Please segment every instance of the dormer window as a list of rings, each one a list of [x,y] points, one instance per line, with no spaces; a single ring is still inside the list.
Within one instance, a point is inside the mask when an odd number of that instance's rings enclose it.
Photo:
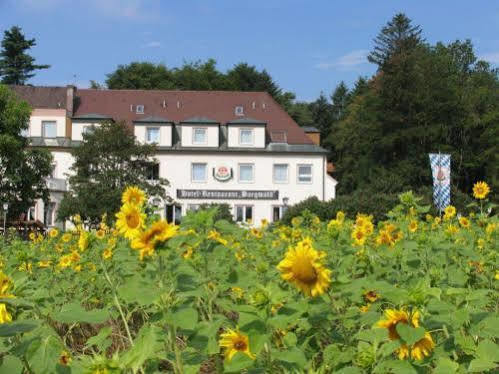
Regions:
[[[42,134],[43,138],[56,138],[57,134],[56,122],[54,121],[42,121]]]
[[[250,146],[254,144],[254,136],[253,129],[248,129],[242,128],[244,129],[239,129],[239,144],[242,146]]]
[[[136,114],[144,114],[144,105],[136,105]]]
[[[244,116],[244,107],[242,106],[236,106],[235,109],[235,115],[238,116]]]
[[[193,128],[193,135],[192,144],[197,145],[203,145],[207,144],[207,129],[205,128]]]
[[[155,143],[159,144],[160,140],[160,128],[158,127],[147,127],[146,130],[146,139],[147,143]]]

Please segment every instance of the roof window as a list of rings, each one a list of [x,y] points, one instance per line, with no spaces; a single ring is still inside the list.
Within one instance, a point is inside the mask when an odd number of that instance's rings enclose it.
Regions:
[[[136,105],[136,114],[144,114],[144,105]]]
[[[235,109],[235,115],[238,116],[244,116],[244,107],[242,106],[236,106]]]

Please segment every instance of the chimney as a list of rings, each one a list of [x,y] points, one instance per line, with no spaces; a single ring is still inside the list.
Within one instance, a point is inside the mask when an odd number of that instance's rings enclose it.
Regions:
[[[76,90],[76,86],[72,85],[67,85],[66,98],[66,105],[67,117],[71,117],[73,116],[74,106],[74,95]]]
[[[320,146],[321,141],[321,137],[320,132],[317,128],[313,127],[304,127],[302,128],[310,140],[316,145]]]

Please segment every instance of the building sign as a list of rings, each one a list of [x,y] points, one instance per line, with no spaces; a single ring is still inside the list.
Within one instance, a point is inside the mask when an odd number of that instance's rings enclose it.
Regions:
[[[213,169],[213,175],[216,180],[221,181],[227,181],[231,179],[232,177],[232,169],[229,167],[224,165],[220,165]]]
[[[182,199],[223,199],[246,200],[279,200],[279,190],[268,190],[266,191],[258,190],[191,190],[177,189],[177,198]]]

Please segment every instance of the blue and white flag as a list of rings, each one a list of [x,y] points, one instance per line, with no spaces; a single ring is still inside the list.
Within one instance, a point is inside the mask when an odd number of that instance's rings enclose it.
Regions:
[[[430,161],[433,179],[433,194],[435,206],[441,211],[447,207],[450,203],[450,170],[451,156],[448,154],[442,154],[429,154]]]

